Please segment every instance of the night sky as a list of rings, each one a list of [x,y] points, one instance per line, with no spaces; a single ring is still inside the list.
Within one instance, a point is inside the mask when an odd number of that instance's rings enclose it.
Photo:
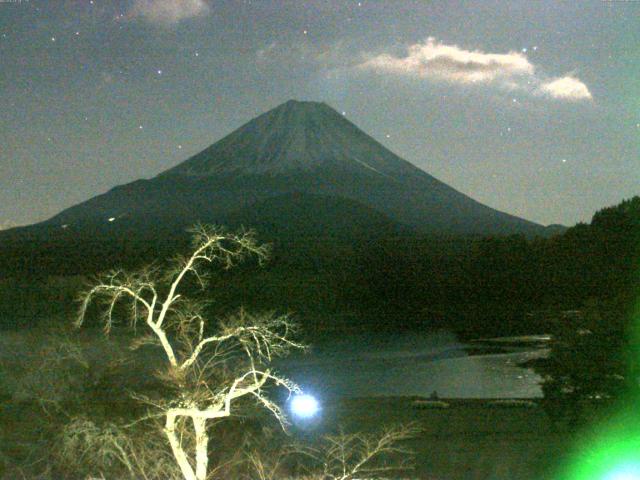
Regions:
[[[460,2],[362,1],[82,0],[0,0],[0,225],[25,224],[43,220],[62,210],[120,184],[155,175],[195,154],[253,117],[289,99],[325,101],[391,150],[457,189],[490,206],[543,224],[587,222],[595,211],[640,192],[640,1],[495,1]]]

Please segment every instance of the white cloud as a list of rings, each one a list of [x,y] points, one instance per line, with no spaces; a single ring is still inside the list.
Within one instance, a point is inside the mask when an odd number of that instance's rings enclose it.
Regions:
[[[447,45],[430,36],[425,42],[408,46],[405,55],[398,56],[387,53],[372,55],[357,65],[355,69],[373,71],[380,74],[392,74],[464,85],[491,85],[510,90],[519,90],[534,95],[543,94],[555,99],[569,99],[573,100],[590,99],[592,95],[585,84],[573,76],[566,76],[554,79],[546,79],[539,74],[536,67],[523,52],[511,51],[507,53],[488,53],[478,50],[467,50],[454,45]]]
[[[407,56],[397,57],[387,54],[375,56],[360,64],[359,68],[391,73],[395,73],[423,77],[431,77],[458,83],[472,83],[481,82],[506,81],[514,76],[533,75],[534,67],[523,54],[516,52],[510,52],[506,54],[496,54],[465,50],[453,45],[447,45],[437,42],[433,37],[429,37],[425,43],[408,46]]]
[[[538,91],[557,99],[578,100],[587,99],[591,99],[592,97],[591,93],[586,85],[582,81],[572,76],[568,75],[563,77],[552,79],[541,84]]]
[[[141,18],[152,23],[165,26],[169,26],[178,23],[183,20],[208,14],[211,10],[205,0],[134,0],[133,5],[128,15],[129,18]]]

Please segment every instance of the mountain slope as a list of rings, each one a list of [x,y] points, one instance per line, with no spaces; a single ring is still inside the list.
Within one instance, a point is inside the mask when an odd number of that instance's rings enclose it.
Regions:
[[[363,132],[326,104],[314,102],[300,102],[291,100],[257,117],[195,156],[162,174],[162,176],[173,175],[186,175],[196,177],[205,177],[224,174],[269,175],[322,170],[348,170],[354,172],[370,171],[397,181],[404,175],[410,175],[421,171],[408,162],[398,157]]]
[[[119,187],[60,213],[44,223],[49,226],[103,224],[111,219],[114,229],[122,222],[152,229],[159,222],[184,226],[197,220],[208,222],[227,220],[233,221],[232,214],[263,200],[296,192],[348,199],[378,211],[393,221],[427,232],[490,234],[522,233],[529,235],[544,234],[544,227],[485,206],[452,188],[394,154],[324,103],[289,101],[257,117],[195,156],[149,180],[141,180]]]
[[[258,231],[261,237],[273,241],[297,238],[325,238],[329,237],[340,240],[372,240],[403,233],[401,226],[376,210],[349,199],[294,192],[264,199],[240,210],[231,212],[222,222],[232,228],[250,225]]]

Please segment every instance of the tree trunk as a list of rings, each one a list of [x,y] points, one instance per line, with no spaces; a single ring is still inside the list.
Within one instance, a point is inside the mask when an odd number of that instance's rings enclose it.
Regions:
[[[196,480],[206,480],[208,467],[208,435],[206,429],[206,418],[198,417],[191,417],[194,425],[196,437]]]
[[[192,467],[181,445],[175,430],[177,416],[174,412],[168,411],[166,418],[165,433],[167,436],[171,446],[173,455],[177,462],[185,479],[186,480],[199,480],[199,479],[194,472]]]

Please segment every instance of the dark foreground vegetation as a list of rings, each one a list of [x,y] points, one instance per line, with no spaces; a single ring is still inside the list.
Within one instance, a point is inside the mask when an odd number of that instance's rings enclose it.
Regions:
[[[250,263],[214,278],[207,293],[217,313],[242,305],[259,310],[278,308],[298,315],[306,332],[318,334],[361,329],[410,329],[449,328],[467,337],[538,333],[550,331],[556,323],[568,323],[559,313],[612,301],[629,308],[638,288],[637,265],[640,243],[640,196],[594,214],[591,224],[579,224],[554,237],[528,239],[522,236],[485,238],[424,236],[386,226],[360,225],[354,217],[354,230],[347,230],[345,225],[333,230],[321,222],[309,231],[308,224],[294,226],[275,223],[258,225],[261,240],[272,244],[271,261],[259,271]],[[138,236],[134,228],[116,239],[101,231],[85,239],[70,232],[54,238],[38,238],[37,232],[29,242],[14,242],[7,236],[2,246],[0,324],[5,328],[25,326],[56,313],[65,314],[83,278],[114,267],[134,268],[170,256],[189,247],[189,237],[182,228],[159,225],[157,231]]]

